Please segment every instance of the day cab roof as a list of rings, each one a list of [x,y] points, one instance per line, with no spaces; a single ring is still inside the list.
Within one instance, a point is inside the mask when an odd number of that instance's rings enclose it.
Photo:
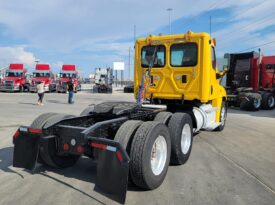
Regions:
[[[162,43],[166,41],[171,41],[171,40],[175,42],[184,42],[193,41],[197,39],[206,38],[207,38],[210,40],[211,38],[209,34],[205,32],[198,33],[194,33],[190,31],[186,32],[188,33],[182,34],[164,35],[161,34],[157,36],[153,35],[149,35],[149,36],[144,38],[140,38],[136,40],[136,43],[144,43],[148,44],[157,45]],[[215,39],[213,39],[214,41],[215,43]]]
[[[38,71],[42,70],[45,71],[45,70],[48,71],[50,70],[50,65],[48,64],[36,64],[36,66],[35,70]]]
[[[62,67],[62,71],[76,71],[76,66],[74,65],[68,64],[64,64]]]
[[[22,64],[10,64],[9,69],[10,70],[24,70],[24,65]]]

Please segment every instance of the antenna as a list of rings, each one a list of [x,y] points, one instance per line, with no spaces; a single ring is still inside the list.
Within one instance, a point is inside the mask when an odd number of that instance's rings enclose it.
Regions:
[[[134,24],[134,43],[135,45],[136,37],[136,24]]]
[[[171,13],[173,10],[173,8],[168,8],[166,9],[169,13],[169,26],[170,36],[172,33],[171,20]]]
[[[210,36],[212,36],[212,17],[210,15],[210,17],[209,21],[210,19],[209,24],[210,32]]]

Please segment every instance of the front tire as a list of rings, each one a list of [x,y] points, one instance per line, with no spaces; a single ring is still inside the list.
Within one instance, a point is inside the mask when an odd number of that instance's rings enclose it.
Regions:
[[[220,125],[214,130],[217,131],[222,131],[224,129],[227,115],[227,107],[225,102],[222,102],[222,105],[220,115],[220,121],[221,125]]]
[[[168,169],[171,149],[171,144],[169,131],[167,127],[163,123],[157,122],[148,121],[143,123],[138,129],[134,136],[131,148],[130,157],[131,155],[130,172],[134,184],[138,186],[145,189],[155,189],[161,185],[166,175]]]

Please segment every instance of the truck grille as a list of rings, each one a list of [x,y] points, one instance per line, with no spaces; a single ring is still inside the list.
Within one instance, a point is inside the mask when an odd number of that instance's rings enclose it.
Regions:
[[[11,89],[11,91],[14,87],[14,82],[12,81],[4,81],[4,88],[7,89]]]
[[[62,82],[62,87],[65,88],[66,88],[67,84],[67,82]]]
[[[13,86],[13,81],[5,81],[4,84],[6,86]]]

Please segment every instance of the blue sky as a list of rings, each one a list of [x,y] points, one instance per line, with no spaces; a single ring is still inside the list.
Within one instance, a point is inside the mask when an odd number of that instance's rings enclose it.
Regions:
[[[125,61],[126,65],[125,78],[128,78],[128,57],[129,47],[131,47],[131,62],[133,62],[133,49],[134,25],[136,25],[136,37],[144,37],[150,34],[169,34],[169,16],[166,8],[174,8],[171,13],[172,33],[184,33],[189,30],[196,32],[209,32],[209,17],[212,17],[212,36],[217,38],[217,53],[220,58],[227,52],[237,52],[256,47],[247,51],[257,50],[259,45],[274,42],[261,47],[265,55],[275,55],[275,0],[258,1],[254,0],[245,0],[241,1],[233,0],[200,0],[196,1],[190,0],[173,0],[167,1],[153,0],[149,1],[141,0],[47,0],[8,0],[0,0],[0,68],[14,62],[24,62],[31,72],[35,59],[40,59],[41,63],[50,63],[54,71],[59,72],[61,64],[76,64],[83,76],[87,76],[97,67],[112,66],[113,61]],[[133,69],[131,64],[131,76]]]

